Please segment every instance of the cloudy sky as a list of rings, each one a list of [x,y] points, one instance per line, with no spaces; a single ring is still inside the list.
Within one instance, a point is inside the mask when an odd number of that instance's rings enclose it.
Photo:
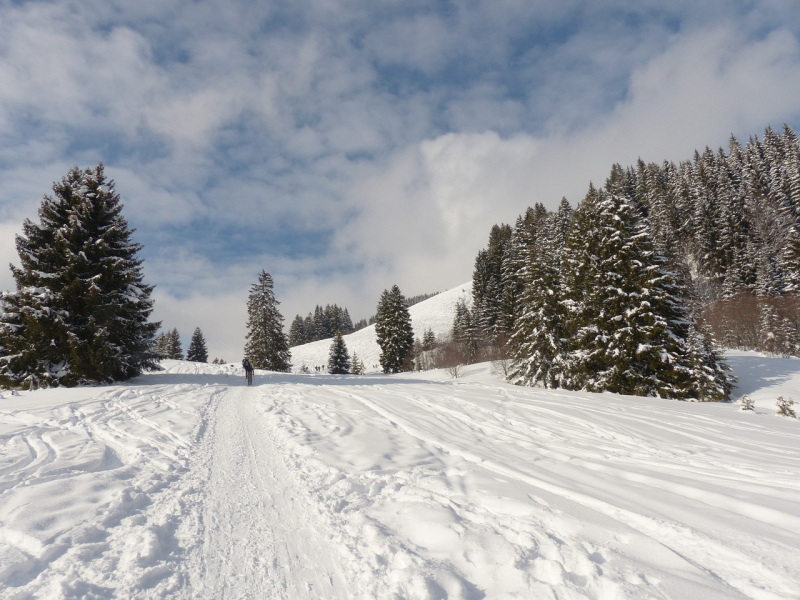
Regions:
[[[473,260],[495,222],[509,222],[537,200],[552,208],[564,195],[575,205],[591,181],[603,183],[612,162],[686,160],[696,148],[726,146],[729,136],[760,135],[767,125],[800,127],[800,4],[795,0],[626,0],[498,0],[449,2],[430,0],[260,0],[73,0],[32,2],[0,0],[0,289],[14,288],[6,263],[17,261],[12,240],[25,218],[34,218],[43,195],[74,165],[87,167],[103,161],[123,198],[126,215],[144,249],[146,281],[156,285],[156,318],[179,330],[186,344],[195,326],[204,329],[211,355],[239,361],[244,341],[247,291],[262,268],[272,273],[286,322],[326,302],[348,307],[354,320],[372,314],[380,292],[396,282],[407,296],[447,289],[470,279]]]

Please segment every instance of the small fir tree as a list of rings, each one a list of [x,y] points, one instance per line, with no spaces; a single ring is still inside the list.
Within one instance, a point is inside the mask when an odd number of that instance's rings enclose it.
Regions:
[[[327,367],[329,374],[347,374],[351,368],[351,363],[349,353],[341,333],[337,331],[333,339],[330,349]]]
[[[198,326],[194,332],[191,339],[189,348],[187,352],[187,360],[197,362],[206,363],[208,359],[208,354],[206,344],[201,330]]]
[[[375,326],[377,342],[381,349],[380,362],[384,373],[397,373],[406,370],[410,370],[410,356],[414,341],[414,336],[410,317],[405,299],[398,286],[394,285],[390,290],[384,290],[378,302]]]
[[[755,405],[753,399],[749,396],[745,394],[741,399],[741,411],[755,411]]]
[[[289,348],[287,338],[282,329],[283,317],[278,309],[279,303],[276,299],[273,290],[273,280],[270,274],[263,270],[259,275],[258,283],[252,285],[247,306],[248,314],[246,342],[244,353],[254,368],[283,372],[287,372],[291,369]]]
[[[358,357],[356,352],[354,350],[353,354],[350,369],[350,374],[357,375],[361,375],[365,373],[365,366],[362,360]]]

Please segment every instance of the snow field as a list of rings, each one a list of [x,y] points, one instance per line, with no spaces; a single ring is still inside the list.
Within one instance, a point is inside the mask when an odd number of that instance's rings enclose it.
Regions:
[[[428,598],[530,598],[794,598],[800,576],[793,551],[800,537],[797,473],[800,466],[800,433],[796,422],[773,418],[757,424],[728,405],[702,405],[659,400],[546,392],[477,382],[437,384],[392,378],[365,384],[346,376],[333,384],[284,391],[272,410],[286,422],[280,431],[291,433],[299,460],[322,461],[315,486],[320,503],[353,519],[346,530],[361,543],[362,564],[372,565],[371,579],[385,587],[359,590],[367,597]],[[332,478],[324,479],[322,466],[334,469]],[[786,460],[769,469],[776,456]]]
[[[188,385],[166,372],[148,380],[153,384],[45,390],[0,399],[0,594],[1,598],[88,598],[131,597],[148,590],[168,591],[178,586],[165,559],[175,559],[176,544],[172,536],[180,513],[160,506],[169,500],[162,492],[170,488],[186,470],[205,410],[218,388],[210,382],[214,377]]]
[[[255,386],[246,387],[239,367],[165,361],[166,371],[146,375],[124,386],[45,390],[0,398],[0,598],[139,598],[512,599],[790,599],[800,591],[800,421],[774,416],[774,398],[780,394],[800,398],[800,362],[734,352],[730,358],[742,390],[756,399],[756,412],[741,412],[736,404],[711,404],[522,388],[499,381],[486,365],[470,365],[456,381],[440,371],[400,375],[332,376],[256,372]]]

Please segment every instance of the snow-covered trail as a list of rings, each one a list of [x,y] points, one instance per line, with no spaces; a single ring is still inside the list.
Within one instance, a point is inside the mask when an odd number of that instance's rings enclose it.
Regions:
[[[182,486],[192,486],[194,493],[188,498],[185,525],[176,534],[190,550],[182,569],[189,584],[183,588],[183,597],[220,599],[256,597],[266,599],[297,598],[345,598],[350,597],[326,538],[315,529],[313,515],[309,515],[292,484],[292,480],[271,442],[272,436],[256,413],[254,402],[259,395],[256,388],[232,387],[215,399],[206,428],[194,453],[194,463]]]
[[[41,391],[0,399],[0,599],[69,598],[466,599],[498,598],[585,599],[787,599],[800,597],[800,421],[776,417],[766,402],[779,391],[800,398],[800,361],[775,362],[771,371],[758,356],[759,373],[770,377],[751,391],[758,400],[756,413],[741,412],[734,406],[518,388],[491,377],[488,366],[467,367],[464,379],[450,380],[443,374],[340,376],[259,373],[249,388],[233,367],[169,362],[167,372],[146,375],[125,386]]]

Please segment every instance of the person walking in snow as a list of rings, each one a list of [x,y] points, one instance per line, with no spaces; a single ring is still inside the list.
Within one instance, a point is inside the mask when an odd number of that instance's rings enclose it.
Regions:
[[[254,370],[251,364],[247,358],[244,358],[242,362],[243,369],[244,368],[248,386],[252,384],[253,378],[253,372]]]

